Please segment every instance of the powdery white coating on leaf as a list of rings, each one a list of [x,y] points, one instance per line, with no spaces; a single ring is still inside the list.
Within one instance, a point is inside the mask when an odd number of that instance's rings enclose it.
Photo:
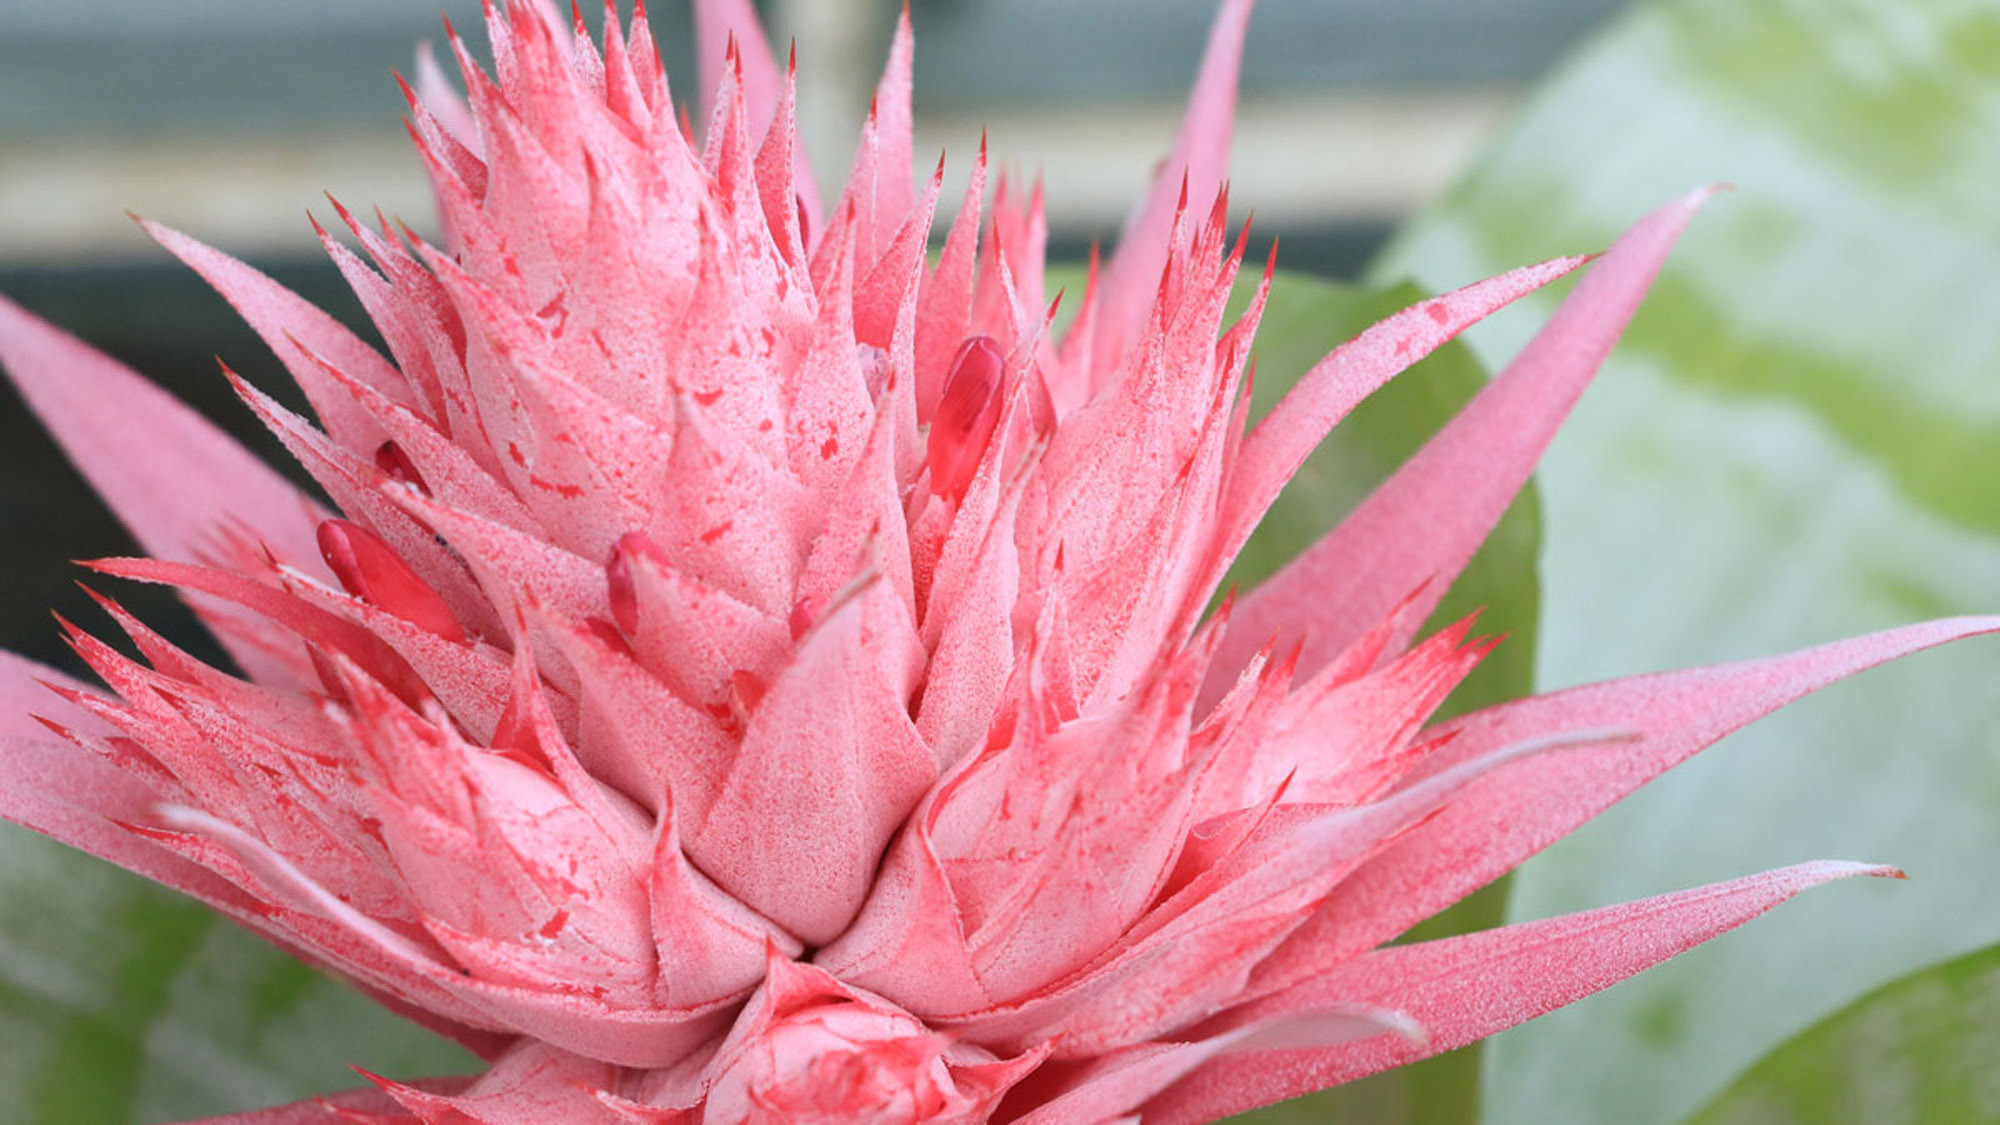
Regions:
[[[1199,1122],[1260,1106],[1456,1047],[1578,999],[1738,925],[1813,885],[1853,876],[1902,877],[1893,867],[1821,860],[1741,879],[1569,916],[1419,944],[1387,947],[1352,959],[1286,991],[1246,1005],[1217,1022],[1224,1025],[1270,1018],[1293,1009],[1316,1010],[1332,995],[1352,1003],[1374,1003],[1406,1012],[1426,1029],[1429,1040],[1420,1044],[1377,1039],[1336,1057],[1322,1049],[1266,1051],[1194,1074],[1151,1105],[1148,1121]]]
[[[911,146],[911,29],[904,13],[846,187],[823,200],[795,132],[795,87],[744,0],[698,2],[701,109],[673,102],[641,10],[597,44],[538,1],[489,6],[490,75],[454,33],[464,95],[423,60],[410,125],[443,217],[441,245],[335,207],[347,242],[316,232],[389,345],[387,357],[247,266],[164,227],[147,229],[216,286],[281,357],[318,416],[304,419],[232,375],[236,391],[341,509],[336,519],[136,375],[0,301],[0,363],[154,558],[97,560],[101,574],[180,587],[218,631],[246,678],[199,664],[103,597],[143,660],[65,625],[106,692],[0,657],[0,813],[190,893],[493,1061],[464,1086],[404,1085],[232,1119],[469,1122],[1179,1122],[1265,1103],[1456,1046],[1608,985],[1828,878],[1880,870],[1821,863],[1575,917],[1411,947],[1383,945],[1721,735],[1849,672],[2000,623],[1941,621],[1765,661],[1594,685],[1433,724],[1433,712],[1492,646],[1465,623],[1415,638],[1614,342],[1703,192],[1648,215],[1595,264],[1537,340],[1382,490],[1286,571],[1209,616],[1217,584],[1287,478],[1360,399],[1491,312],[1585,264],[1558,258],[1421,303],[1334,350],[1252,431],[1244,388],[1271,267],[1238,322],[1224,322],[1243,259],[1222,188],[1248,0],[1223,0],[1181,135],[1107,266],[1092,270],[1066,335],[1051,332],[1041,189],[987,174],[984,146],[935,266],[925,258],[944,167],[920,183]]]
[[[327,513],[207,421],[127,368],[0,297],[0,364],[13,374],[25,400],[61,443],[72,461],[146,550],[162,557],[192,561],[217,550],[218,540],[239,528],[254,528],[259,539],[308,559],[315,523]],[[234,660],[261,679],[305,678],[309,674],[288,643],[271,639],[263,623],[197,598],[190,599]]]
[[[186,1125],[325,1125],[345,1114],[349,1120],[364,1121],[373,1119],[369,1115],[396,1114],[400,1107],[394,1098],[381,1090],[367,1089],[283,1106],[191,1122]],[[463,1078],[420,1083],[421,1087],[430,1092],[444,1094],[454,1093],[467,1084]]]

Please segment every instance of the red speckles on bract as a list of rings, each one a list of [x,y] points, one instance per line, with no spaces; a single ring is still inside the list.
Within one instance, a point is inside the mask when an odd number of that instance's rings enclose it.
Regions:
[[[0,657],[0,813],[185,890],[480,1053],[492,1068],[450,1094],[387,1083],[371,1117],[446,1122],[1187,1122],[1268,1103],[1447,1049],[1546,1011],[1723,931],[1813,883],[1882,869],[1817,863],[1577,917],[1417,945],[1386,944],[1724,733],[1843,674],[1996,624],[1942,621],[1764,661],[1584,687],[1434,723],[1433,711],[1488,650],[1466,625],[1416,636],[1613,344],[1702,192],[1650,214],[1597,260],[1535,342],[1374,497],[1281,573],[1209,617],[1217,585],[1288,477],[1359,400],[1478,320],[1584,263],[1560,258],[1425,301],[1332,350],[1248,433],[1241,398],[1269,274],[1234,325],[1224,321],[1242,261],[1221,193],[1248,0],[1223,0],[1180,138],[1062,336],[1048,337],[1041,196],[1001,177],[988,201],[984,150],[934,266],[925,253],[944,172],[913,176],[910,28],[900,24],[849,183],[823,199],[793,128],[793,90],[744,0],[697,0],[701,106],[672,100],[642,12],[593,46],[544,3],[513,0],[490,12],[491,76],[454,37],[465,95],[427,75],[410,122],[442,215],[440,244],[341,217],[358,250],[321,234],[389,346],[387,356],[252,269],[162,227],[147,229],[211,281],[271,345],[311,402],[317,426],[240,380],[233,385],[340,509],[331,513],[137,376],[0,300],[0,363],[153,558],[97,561],[101,573],[188,588],[243,678],[186,656],[106,599],[143,663],[75,629],[71,639],[108,691]],[[334,1119],[308,1103],[285,1120]]]

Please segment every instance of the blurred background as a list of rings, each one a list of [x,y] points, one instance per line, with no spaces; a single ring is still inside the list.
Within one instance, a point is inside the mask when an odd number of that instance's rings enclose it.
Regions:
[[[431,204],[400,124],[404,109],[390,70],[410,71],[415,42],[441,40],[440,7],[483,53],[478,0],[264,0],[72,0],[59,4],[0,4],[0,291],[108,350],[274,452],[215,375],[218,354],[267,389],[284,385],[268,355],[220,300],[143,236],[125,216],[138,211],[246,259],[352,322],[357,311],[315,243],[305,214],[329,214],[324,191],[361,211],[374,206],[427,231]],[[1255,210],[1260,242],[1282,232],[1285,266],[1343,278],[1357,273],[1400,218],[1438,194],[1492,137],[1528,84],[1622,0],[1349,0],[1263,0],[1251,29],[1234,168],[1237,211]],[[920,160],[944,150],[959,183],[984,129],[997,162],[1047,182],[1054,258],[1080,260],[1093,239],[1108,240],[1168,145],[1215,5],[1209,0],[913,0]],[[73,668],[47,612],[89,615],[66,559],[127,551],[128,543],[8,389],[0,389],[0,541],[12,545],[0,607],[0,646]],[[803,128],[824,182],[845,171],[897,8],[891,0],[776,0],[762,5],[775,41],[798,40]],[[651,13],[678,96],[695,96],[686,5],[667,0]],[[173,616],[172,599],[133,592],[142,608]]]

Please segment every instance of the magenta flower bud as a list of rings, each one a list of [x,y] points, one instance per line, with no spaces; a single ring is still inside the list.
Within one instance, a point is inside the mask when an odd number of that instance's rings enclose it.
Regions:
[[[1003,384],[1007,358],[993,339],[984,335],[967,338],[954,356],[939,407],[932,420],[927,447],[932,493],[955,501],[963,496],[975,475],[995,432],[1004,404]]]
[[[316,532],[321,556],[348,593],[450,641],[461,642],[466,638],[462,627],[446,601],[382,539],[366,529],[343,519],[323,520]]]

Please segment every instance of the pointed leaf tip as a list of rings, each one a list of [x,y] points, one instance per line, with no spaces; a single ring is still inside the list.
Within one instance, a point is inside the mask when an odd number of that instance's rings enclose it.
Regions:
[[[1344,1007],[1401,1011],[1423,1026],[1429,1037],[1422,1045],[1378,1037],[1321,1048],[1258,1050],[1254,1041],[1238,1056],[1205,1064],[1150,1105],[1149,1119],[1172,1125],[1194,1125],[1406,1064],[1501,1031],[1586,996],[1735,928],[1811,887],[1853,876],[1889,876],[1893,867],[1843,861],[1815,861],[1609,907],[1433,941],[1386,946],[1330,964],[1223,1017],[1226,1025],[1246,1026]]]
[[[1594,264],[1542,329],[1472,402],[1337,528],[1245,600],[1245,621],[1269,629],[1272,610],[1291,604],[1339,607],[1311,633],[1316,648],[1331,652],[1403,595],[1404,575],[1419,573],[1455,578],[1490,532],[1617,341],[1694,212],[1711,193],[1706,187],[1653,210],[1632,226]],[[1529,267],[1416,306],[1442,325],[1454,319],[1451,306],[1478,292],[1511,301],[1575,267],[1581,261],[1570,257]],[[1254,633],[1236,643],[1234,659],[1263,639]],[[1450,582],[1438,582],[1434,596],[1440,599]],[[1328,364],[1353,348],[1352,343],[1329,357]]]

